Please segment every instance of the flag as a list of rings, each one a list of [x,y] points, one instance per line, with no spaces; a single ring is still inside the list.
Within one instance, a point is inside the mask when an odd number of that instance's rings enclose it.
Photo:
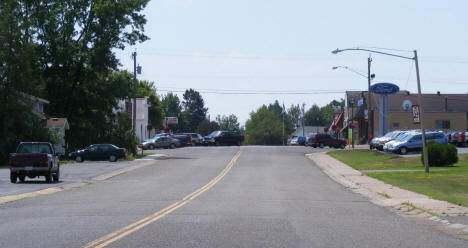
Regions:
[[[284,103],[283,102],[282,110],[281,114],[284,114],[286,112]]]

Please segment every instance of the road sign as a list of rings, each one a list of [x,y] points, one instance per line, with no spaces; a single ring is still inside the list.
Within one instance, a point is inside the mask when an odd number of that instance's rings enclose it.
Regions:
[[[420,112],[419,105],[417,104],[413,104],[412,106],[413,120],[413,124],[420,124]]]
[[[399,88],[397,85],[390,83],[377,83],[373,85],[370,88],[373,93],[381,95],[387,95],[394,94],[398,92],[399,92]]]

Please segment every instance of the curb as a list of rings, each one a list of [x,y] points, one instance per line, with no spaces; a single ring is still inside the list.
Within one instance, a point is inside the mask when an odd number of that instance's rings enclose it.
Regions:
[[[468,208],[460,206],[444,201],[432,199],[427,196],[400,188],[383,182],[374,178],[369,177],[326,154],[326,152],[320,152],[306,155],[311,160],[326,174],[335,181],[354,192],[362,195],[369,199],[369,201],[376,205],[388,208],[399,215],[421,221],[437,229],[451,234],[457,237],[468,240],[468,225],[452,223],[442,217],[447,216],[453,216],[468,215]]]

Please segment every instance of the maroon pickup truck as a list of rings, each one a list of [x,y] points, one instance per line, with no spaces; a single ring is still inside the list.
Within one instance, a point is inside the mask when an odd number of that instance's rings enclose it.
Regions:
[[[60,175],[59,162],[58,154],[56,154],[52,145],[46,142],[23,142],[19,144],[16,153],[11,153],[9,157],[10,173],[10,179],[12,183],[16,183],[18,178],[23,183],[26,177],[33,178],[41,176],[45,176],[45,181],[49,183],[53,181],[58,183]]]

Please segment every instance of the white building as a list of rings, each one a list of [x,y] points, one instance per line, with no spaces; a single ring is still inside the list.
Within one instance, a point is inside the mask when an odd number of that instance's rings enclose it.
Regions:
[[[141,143],[145,139],[149,138],[150,132],[146,129],[149,122],[148,111],[149,105],[147,101],[148,97],[142,98],[136,98],[136,122],[135,133]],[[119,110],[128,114],[131,119],[133,124],[133,113],[132,115],[133,109],[132,105],[133,103],[133,99],[129,100],[120,100],[118,104]]]

